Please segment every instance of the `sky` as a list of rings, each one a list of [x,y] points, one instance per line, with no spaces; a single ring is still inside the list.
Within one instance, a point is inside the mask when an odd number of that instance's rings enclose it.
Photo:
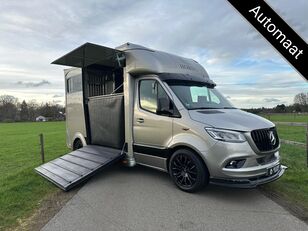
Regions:
[[[204,67],[217,85],[217,89],[223,93],[234,105],[241,108],[272,107],[278,104],[292,104],[295,94],[302,92],[308,92],[308,84],[244,18],[225,0],[194,0],[190,1],[180,0],[126,0],[90,0],[86,1],[68,0],[29,0],[25,1],[15,0],[0,0],[0,95],[6,94],[16,96],[20,101],[33,99],[39,102],[51,102],[64,104],[64,83],[63,66],[49,64],[54,60],[86,42],[90,42],[111,47],[115,47],[127,42],[138,44],[155,49],[194,59]],[[293,1],[287,0],[267,0],[273,9],[307,42],[308,38],[308,0],[302,0]]]

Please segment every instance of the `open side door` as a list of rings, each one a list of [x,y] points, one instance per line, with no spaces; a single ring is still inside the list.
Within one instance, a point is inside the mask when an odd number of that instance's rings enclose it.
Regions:
[[[125,153],[120,149],[120,145],[116,148],[94,145],[91,144],[53,160],[34,169],[36,172],[62,189],[66,191],[81,183],[99,171],[112,164],[117,162],[124,157]],[[55,64],[82,68],[82,74],[83,88],[85,88],[84,84],[88,69],[97,68],[116,70],[121,69],[125,66],[125,56],[124,52],[114,49],[90,43],[86,43],[58,59],[51,63]],[[83,94],[83,101],[85,108],[85,114],[87,137],[91,137],[88,109],[89,93],[84,91]],[[95,114],[98,113],[94,110],[94,116],[98,117],[102,114]],[[94,124],[93,127],[98,126],[100,124]]]
[[[83,68],[94,64],[109,67],[117,68],[121,68],[125,67],[125,53],[121,51],[114,49],[95,44],[90,43],[86,43],[70,52],[56,60],[51,63],[55,64],[76,67]]]
[[[119,161],[124,155],[123,151],[116,149],[93,145],[87,145],[87,146],[67,154],[42,165],[34,169],[37,173],[53,183],[63,190],[67,191],[77,185],[86,180],[94,174],[110,165],[115,163]]]

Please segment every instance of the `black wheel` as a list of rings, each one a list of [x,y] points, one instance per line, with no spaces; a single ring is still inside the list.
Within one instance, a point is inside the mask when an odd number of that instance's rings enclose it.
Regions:
[[[80,139],[76,139],[73,144],[73,150],[75,150],[79,149],[83,147],[83,144],[81,140]]]
[[[183,149],[175,151],[169,162],[169,173],[175,184],[182,190],[188,192],[194,192],[200,189],[204,186],[208,184],[209,176],[208,170],[200,158],[193,152],[189,150]]]

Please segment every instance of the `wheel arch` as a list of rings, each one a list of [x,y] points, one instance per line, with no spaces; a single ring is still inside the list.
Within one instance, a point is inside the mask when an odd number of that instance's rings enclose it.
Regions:
[[[204,166],[207,170],[209,173],[209,170],[207,166],[207,163],[205,158],[200,152],[200,151],[191,145],[187,144],[178,144],[169,148],[170,152],[170,154],[167,159],[166,162],[167,170],[169,173],[169,162],[171,157],[177,150],[184,149],[189,150],[196,154],[197,157],[199,157],[204,165]]]
[[[75,133],[75,134],[72,141],[72,149],[74,145],[74,144],[78,139],[81,140],[81,141],[84,147],[85,145],[86,147],[87,143],[85,137],[79,132]]]

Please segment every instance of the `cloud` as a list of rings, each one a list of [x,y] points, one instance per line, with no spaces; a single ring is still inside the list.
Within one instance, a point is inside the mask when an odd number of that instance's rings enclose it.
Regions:
[[[64,97],[63,94],[57,94],[53,95],[53,98],[59,98]]]
[[[123,8],[123,2],[119,0],[110,1],[104,0],[76,1],[64,0],[59,4],[55,1],[21,1],[13,0],[1,2],[0,26],[0,91],[5,92],[9,91],[18,93],[19,98],[29,97],[30,93],[23,91],[24,87],[39,99],[45,100],[45,92],[54,93],[50,96],[63,94],[64,85],[63,76],[63,66],[49,65],[52,61],[82,44],[86,42],[92,42],[111,47],[115,47],[128,41],[194,59],[204,66],[223,93],[231,97],[235,104],[239,106],[246,105],[267,105],[263,98],[277,98],[292,104],[294,94],[308,90],[308,85],[289,65],[265,40],[257,31],[248,24],[226,0],[167,1],[159,0],[155,1],[147,0],[142,1],[128,0]],[[267,1],[307,42],[308,32],[307,15],[308,1],[304,0],[294,2],[287,0],[273,1]],[[42,75],[46,79],[44,84],[41,80]],[[49,81],[52,80],[52,86]]]
[[[53,100],[53,103],[58,104],[64,103],[60,100]]]
[[[35,87],[33,88],[39,87],[44,85],[48,85],[52,84],[50,82],[46,80],[43,80],[39,82],[29,82],[19,81],[15,84],[23,86],[30,88],[31,87]]]
[[[280,100],[275,98],[264,98],[264,100],[263,98],[264,102],[274,102],[275,103],[280,102]]]

